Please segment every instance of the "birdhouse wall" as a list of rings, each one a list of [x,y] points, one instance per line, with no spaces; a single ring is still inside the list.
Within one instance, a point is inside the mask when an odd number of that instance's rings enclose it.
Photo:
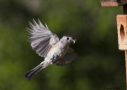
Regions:
[[[127,0],[100,0],[101,4],[101,6],[105,6],[103,7],[108,6],[119,6],[127,4]]]
[[[118,40],[118,44],[119,50],[123,50],[123,51],[127,50],[127,15],[117,15],[117,26]]]

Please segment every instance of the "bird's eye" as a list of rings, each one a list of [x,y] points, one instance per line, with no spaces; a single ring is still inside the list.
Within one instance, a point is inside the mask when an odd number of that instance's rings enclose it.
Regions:
[[[69,38],[66,39],[69,40]]]

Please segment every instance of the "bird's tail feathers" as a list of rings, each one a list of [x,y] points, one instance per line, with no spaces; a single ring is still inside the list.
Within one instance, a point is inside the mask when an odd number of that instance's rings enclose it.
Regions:
[[[29,82],[31,80],[33,76],[37,74],[40,70],[46,67],[52,63],[47,60],[46,60],[42,62],[37,66],[31,70],[25,73],[24,75],[28,80]]]
[[[33,76],[37,74],[40,70],[46,67],[45,62],[44,60],[42,63],[41,63],[37,66],[31,70],[25,73],[24,75],[28,80],[29,82],[31,80]]]

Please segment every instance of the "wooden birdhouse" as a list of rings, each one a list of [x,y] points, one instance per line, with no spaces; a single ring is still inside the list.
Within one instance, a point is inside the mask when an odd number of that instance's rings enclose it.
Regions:
[[[119,50],[125,50],[123,51],[127,50],[127,15],[117,15],[117,28],[118,38],[118,42]]]
[[[127,90],[127,0],[100,0],[101,4],[102,7],[117,6],[123,6],[123,15],[117,15],[117,26],[118,40],[118,46],[119,50],[121,50],[125,51],[125,60],[126,74],[126,90]]]
[[[101,6],[119,6],[127,4],[127,0],[100,0],[101,4]]]

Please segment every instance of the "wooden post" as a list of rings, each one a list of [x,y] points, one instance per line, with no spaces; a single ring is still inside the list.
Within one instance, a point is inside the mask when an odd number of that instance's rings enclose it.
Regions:
[[[118,39],[118,46],[119,50],[124,51],[125,51],[125,61],[126,75],[126,90],[127,90],[127,15],[125,14],[123,15],[117,15],[117,25]],[[124,8],[125,8],[125,7],[124,6]],[[125,12],[125,11],[124,10],[124,12]]]
[[[123,13],[126,14],[127,14],[127,4],[123,6]]]
[[[125,52],[125,62],[126,74],[126,90],[127,90],[127,49]],[[123,13],[127,15],[127,5],[124,5],[123,8]]]
[[[126,90],[127,90],[127,51],[125,51],[125,62],[126,74]]]
[[[118,42],[119,50],[125,51],[125,61],[126,75],[126,90],[127,90],[127,5],[124,5],[123,7],[123,11],[124,15],[117,15],[117,26],[118,38]]]

